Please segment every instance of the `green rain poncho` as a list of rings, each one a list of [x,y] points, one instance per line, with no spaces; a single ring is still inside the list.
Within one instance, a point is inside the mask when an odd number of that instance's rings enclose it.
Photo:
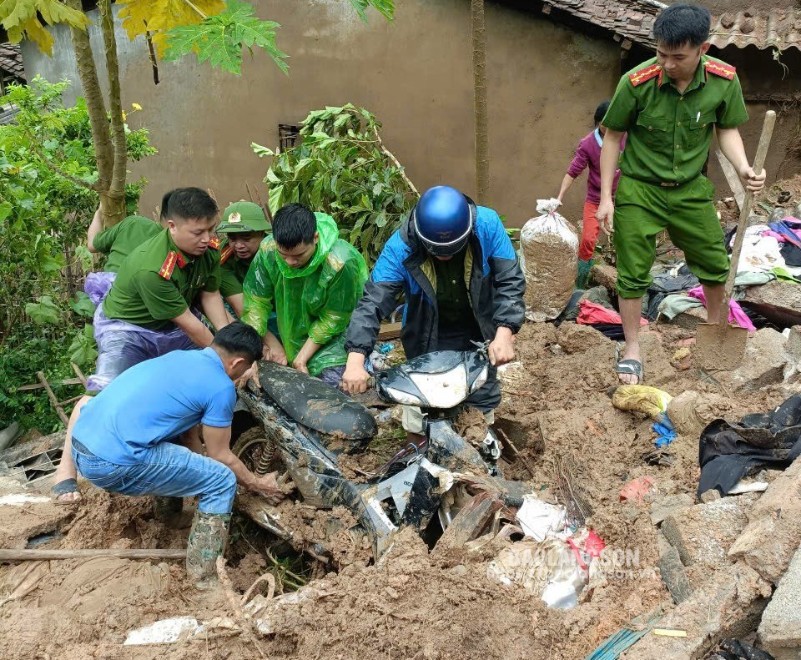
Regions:
[[[244,310],[243,321],[255,328],[262,337],[266,334],[268,319],[272,311],[276,310],[279,334],[290,365],[308,338],[322,346],[307,364],[310,375],[316,376],[325,369],[345,364],[347,356],[344,347],[344,334],[369,274],[364,258],[353,246],[338,238],[338,228],[332,217],[322,213],[315,213],[319,243],[313,257],[304,267],[297,269],[290,268],[279,254],[272,234],[266,237],[254,258],[244,282]]]

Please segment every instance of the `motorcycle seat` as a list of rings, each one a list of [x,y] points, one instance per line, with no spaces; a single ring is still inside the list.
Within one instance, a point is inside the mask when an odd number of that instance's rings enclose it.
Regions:
[[[349,440],[362,440],[374,437],[377,432],[377,421],[366,407],[350,398],[339,390],[317,379],[292,368],[265,361],[259,361],[259,375],[262,389],[286,414],[299,423],[320,433],[332,435]]]

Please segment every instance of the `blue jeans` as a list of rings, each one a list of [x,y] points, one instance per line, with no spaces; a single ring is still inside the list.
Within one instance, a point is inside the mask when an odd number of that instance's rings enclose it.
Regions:
[[[73,438],[72,453],[78,472],[95,486],[107,491],[133,496],[149,495],[183,497],[199,496],[198,511],[209,514],[227,514],[232,511],[237,482],[233,471],[222,463],[194,452],[183,446],[167,441],[161,442],[147,451],[136,465],[120,465],[109,462],[92,454],[77,439]]]

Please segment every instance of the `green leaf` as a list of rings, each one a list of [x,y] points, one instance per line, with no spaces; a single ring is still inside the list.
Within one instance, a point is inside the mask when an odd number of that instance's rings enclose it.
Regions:
[[[95,306],[92,302],[87,294],[79,290],[76,295],[75,300],[71,300],[69,304],[72,310],[79,315],[91,318],[94,316]]]
[[[0,203],[0,223],[6,220],[12,212],[13,208],[12,203],[5,201]]]
[[[365,21],[367,20],[366,10],[370,7],[374,8],[378,11],[388,20],[392,20],[394,16],[394,0],[350,0],[351,3],[356,10],[360,18]]]
[[[268,203],[271,213],[276,213],[281,207],[283,204],[284,185],[277,185],[279,186],[274,186],[269,189]]]
[[[167,31],[167,49],[163,58],[168,61],[173,61],[193,52],[201,63],[207,61],[214,67],[222,69],[237,75],[241,74],[242,49],[258,47],[267,53],[285,74],[289,70],[285,60],[288,56],[276,46],[276,30],[281,26],[273,21],[264,21],[253,15],[254,10],[251,5],[240,0],[228,0],[225,10],[219,14],[207,17],[200,24],[179,26]]]
[[[57,324],[60,320],[60,312],[50,295],[45,295],[38,298],[38,302],[34,303],[27,303],[25,307],[26,314],[36,323],[40,325],[49,324]]]
[[[92,324],[87,324],[80,333],[76,334],[68,349],[70,356],[70,360],[80,366],[89,366],[93,364],[97,358],[98,354],[94,337],[93,328]]]
[[[81,244],[75,248],[75,255],[79,260],[84,271],[89,272],[92,268],[94,260],[92,254],[85,245]]]
[[[251,147],[255,154],[261,157],[272,157],[276,155],[274,151],[268,148],[258,144],[252,141]]]

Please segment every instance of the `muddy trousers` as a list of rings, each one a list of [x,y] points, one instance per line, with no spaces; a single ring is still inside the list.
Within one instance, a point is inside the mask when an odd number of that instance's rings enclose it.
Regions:
[[[167,441],[161,442],[142,453],[135,465],[117,465],[96,456],[74,437],[72,451],[78,472],[95,486],[108,491],[132,496],[155,495],[159,496],[186,497],[199,496],[198,511],[208,514],[230,514],[236,492],[236,477],[230,468],[215,460],[193,452],[187,448]]]

